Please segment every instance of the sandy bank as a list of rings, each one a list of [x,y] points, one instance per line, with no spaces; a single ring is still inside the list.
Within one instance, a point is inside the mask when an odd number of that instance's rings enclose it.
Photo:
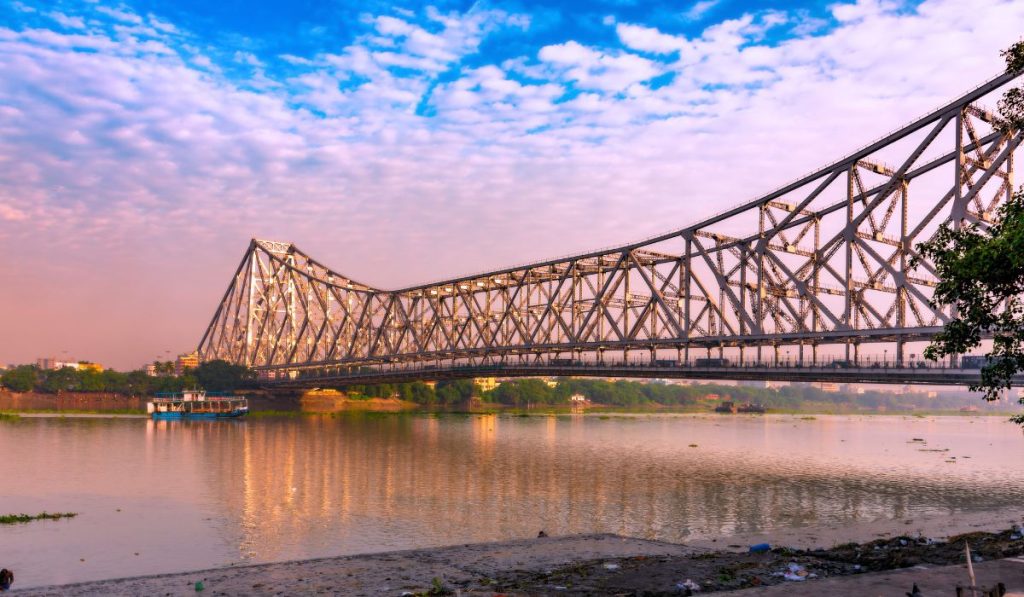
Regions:
[[[909,589],[912,582],[951,590],[963,575],[964,541],[969,541],[978,564],[992,572],[984,578],[1007,583],[1014,590],[1024,589],[1024,537],[1018,526],[998,532],[970,532],[942,542],[906,534],[859,544],[851,543],[824,550],[775,549],[753,553],[748,550],[712,551],[697,547],[602,534],[512,541],[223,568],[190,572],[16,590],[17,595],[196,595],[196,582],[202,582],[204,594],[219,595],[386,595],[449,594],[474,595],[682,595],[691,581],[703,594],[741,589],[771,594],[814,595],[822,594],[812,587],[821,583],[837,594],[890,594],[880,588]]]
[[[513,574],[543,574],[578,561],[645,557],[677,557],[695,554],[697,550],[681,545],[608,535],[577,536],[468,545],[278,563],[231,567],[191,572],[18,590],[16,584],[12,595],[68,596],[87,595],[196,595],[195,583],[200,580],[204,585],[204,594],[249,595],[299,594],[368,595],[400,595],[404,592],[423,592],[429,590],[435,577],[447,586],[460,588],[463,595],[493,595],[493,580]]]

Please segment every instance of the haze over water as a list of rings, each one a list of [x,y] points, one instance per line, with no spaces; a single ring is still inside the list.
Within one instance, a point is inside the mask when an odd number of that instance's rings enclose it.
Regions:
[[[846,527],[881,520],[893,532],[911,532],[904,519],[1016,508],[1024,491],[1021,430],[999,417],[819,417],[811,420],[788,416],[560,416],[556,417],[371,415],[214,422],[157,422],[139,419],[32,418],[0,425],[5,482],[0,487],[1,512],[79,511],[77,519],[0,527],[0,563],[17,571],[19,587],[251,563],[529,537],[542,529],[552,535],[607,532],[678,542],[727,536],[748,537],[814,526]]]

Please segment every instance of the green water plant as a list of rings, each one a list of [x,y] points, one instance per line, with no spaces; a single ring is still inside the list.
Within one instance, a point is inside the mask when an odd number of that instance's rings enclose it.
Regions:
[[[26,523],[39,520],[57,520],[65,518],[71,518],[76,517],[79,513],[69,512],[63,512],[49,513],[45,511],[35,515],[22,514],[14,514],[0,515],[0,524],[17,524]]]

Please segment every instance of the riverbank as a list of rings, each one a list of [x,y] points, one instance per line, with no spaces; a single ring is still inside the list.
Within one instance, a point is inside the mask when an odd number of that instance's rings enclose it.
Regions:
[[[864,544],[845,544],[821,551],[778,548],[758,553],[741,550],[712,551],[690,546],[603,534],[511,541],[243,566],[19,590],[20,595],[195,595],[198,586],[211,594],[225,595],[326,593],[352,595],[497,595],[585,595],[590,594],[651,595],[687,594],[687,590],[701,593],[748,594],[821,594],[815,587],[828,585],[835,594],[864,594],[865,586],[895,595],[909,590],[913,583],[952,594],[956,582],[968,584],[964,561],[964,540],[970,543],[980,583],[1004,582],[1012,590],[1024,589],[1024,561],[1006,560],[1024,554],[1024,541],[1018,527],[995,533],[977,532],[955,536],[945,541],[906,536],[891,537]],[[781,585],[780,592],[765,588]]]

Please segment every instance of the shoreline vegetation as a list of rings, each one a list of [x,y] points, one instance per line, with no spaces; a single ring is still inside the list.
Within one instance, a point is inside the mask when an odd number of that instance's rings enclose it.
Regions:
[[[252,370],[222,361],[210,361],[176,376],[165,367],[154,377],[142,371],[125,372],[70,369],[44,370],[28,365],[9,369],[0,374],[0,412],[100,414],[143,414],[149,395],[195,387],[213,391],[226,391],[249,396],[252,414],[262,411],[305,411],[330,413],[344,411],[489,412],[532,414],[571,412],[640,413],[667,412],[694,413],[709,412],[724,403],[760,405],[773,414],[876,414],[945,415],[1016,414],[1016,403],[989,403],[960,389],[925,391],[908,388],[897,391],[831,384],[793,384],[774,386],[706,382],[688,383],[563,377],[546,379],[526,378],[501,381],[468,379],[350,386],[340,389],[323,388],[306,391],[262,389]],[[487,389],[475,382],[490,381]]]
[[[703,415],[728,418],[757,417],[767,415],[780,415],[796,417],[804,421],[814,421],[819,416],[895,416],[919,418],[942,416],[947,417],[1005,417],[1011,414],[1004,411],[916,410],[845,410],[805,408],[801,409],[769,409],[764,413],[742,413],[724,414],[713,412],[713,404],[699,408],[611,407],[572,408],[566,407],[544,407],[524,408],[484,406],[476,406],[468,408],[426,407],[418,405],[401,408],[358,405],[342,405],[330,410],[317,410],[264,408],[249,410],[248,419],[356,416],[362,414],[412,416],[442,416],[497,415],[515,417],[586,416],[603,419],[615,416],[646,415]],[[146,409],[4,408],[0,413],[0,422],[16,422],[35,416],[50,416],[57,417],[79,415],[112,416],[147,416]]]
[[[79,513],[71,512],[63,512],[49,513],[45,511],[35,515],[30,515],[22,513],[18,514],[12,514],[0,515],[0,524],[7,525],[20,524],[42,520],[57,520],[76,517]]]

